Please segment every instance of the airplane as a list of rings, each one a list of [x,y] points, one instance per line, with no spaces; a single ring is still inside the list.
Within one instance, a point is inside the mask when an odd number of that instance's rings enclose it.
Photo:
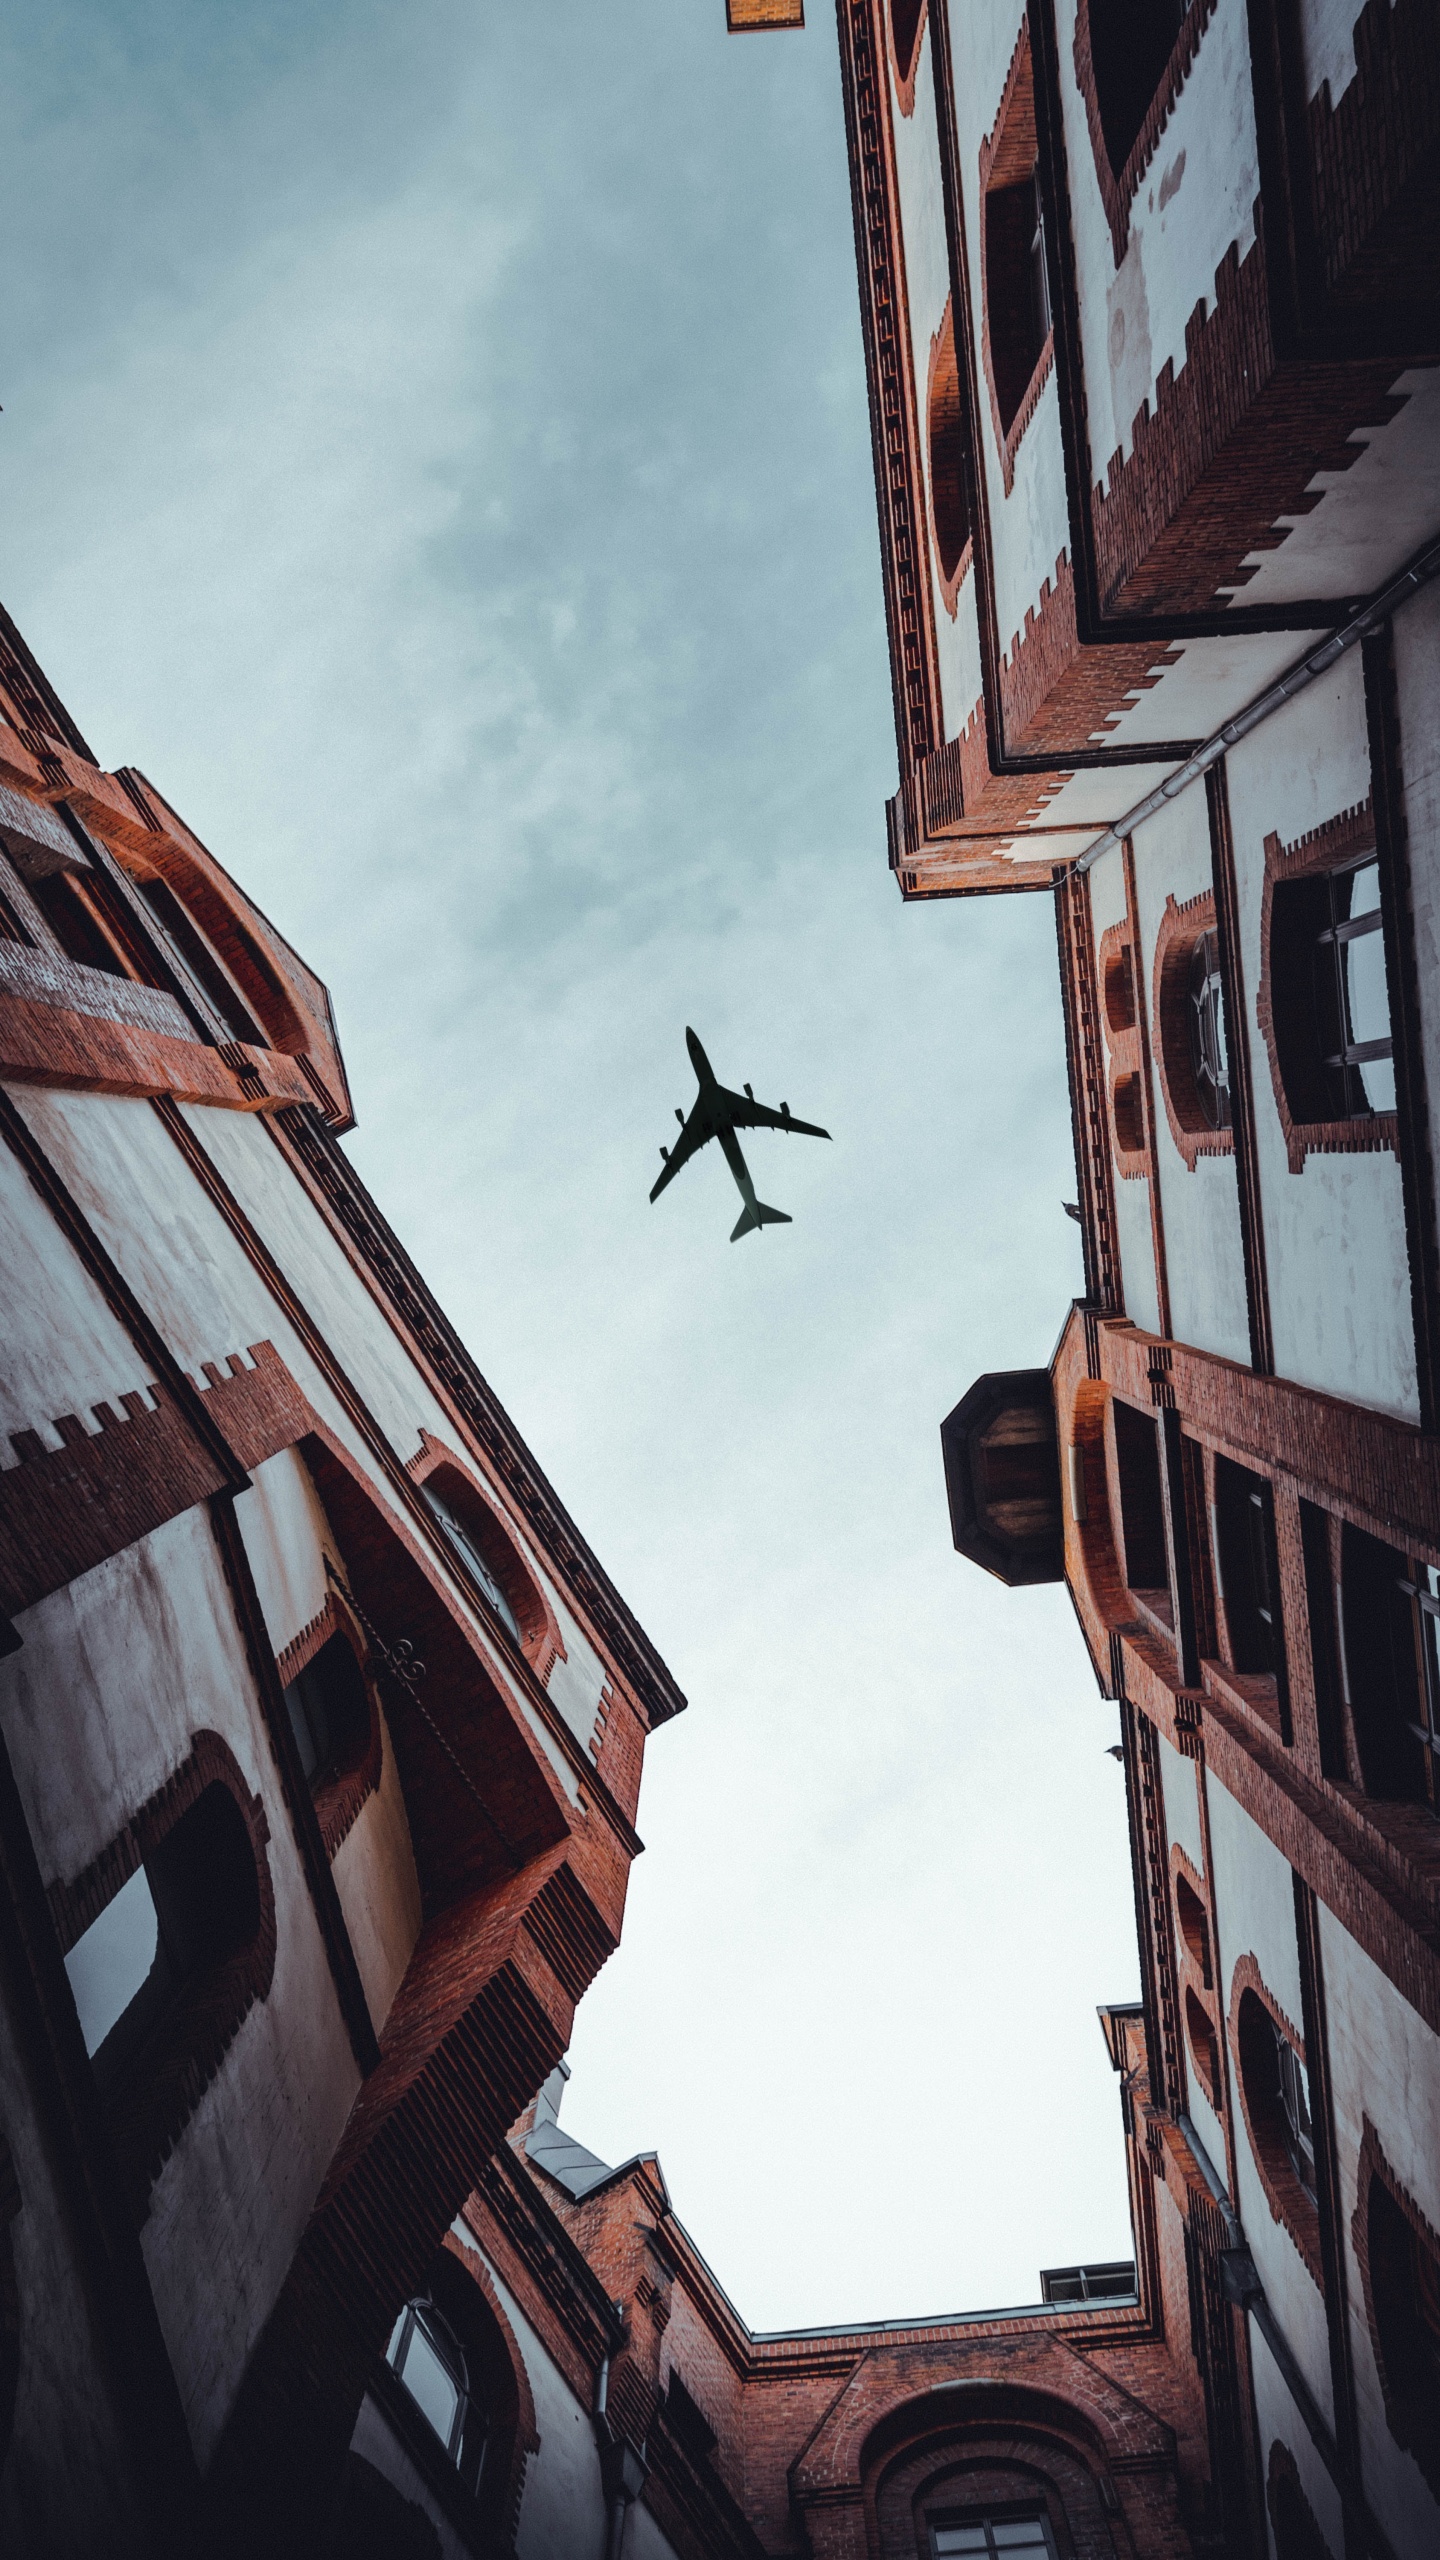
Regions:
[[[778,1112],[756,1101],[748,1082],[740,1096],[719,1085],[695,1031],[686,1027],[686,1044],[700,1091],[688,1117],[676,1107],[682,1133],[672,1148],[660,1147],[666,1166],[649,1195],[652,1204],[679,1171],[711,1138],[716,1136],[746,1206],[729,1239],[733,1242],[768,1223],[792,1223],[789,1215],[759,1202],[735,1133],[738,1128],[762,1128],[829,1138],[830,1132],[792,1117],[787,1103],[782,1102]]]

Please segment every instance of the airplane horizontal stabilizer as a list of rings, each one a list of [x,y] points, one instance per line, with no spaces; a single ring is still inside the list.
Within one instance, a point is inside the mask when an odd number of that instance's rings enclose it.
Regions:
[[[789,1214],[757,1202],[754,1209],[746,1208],[732,1232],[730,1240],[734,1242],[747,1233],[766,1223],[793,1223]]]

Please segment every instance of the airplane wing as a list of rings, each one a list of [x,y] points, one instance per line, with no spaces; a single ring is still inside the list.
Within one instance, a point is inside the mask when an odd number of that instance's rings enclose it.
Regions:
[[[722,1088],[722,1097],[737,1128],[771,1129],[790,1133],[807,1134],[828,1139],[831,1135],[827,1130],[772,1109],[743,1095],[737,1095]]]
[[[668,1153],[668,1159],[649,1196],[652,1204],[678,1172],[704,1145],[714,1133],[704,1115],[698,1099]]]

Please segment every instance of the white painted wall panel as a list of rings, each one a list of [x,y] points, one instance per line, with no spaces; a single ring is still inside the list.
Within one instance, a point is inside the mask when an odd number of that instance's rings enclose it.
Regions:
[[[1393,1154],[1310,1155],[1300,1175],[1290,1173],[1266,1050],[1256,1024],[1266,834],[1274,831],[1287,843],[1366,798],[1371,786],[1359,651],[1355,651],[1239,746],[1229,759],[1229,789],[1239,898],[1244,994],[1252,1048],[1257,1148],[1277,1373],[1411,1421],[1419,1418],[1399,1164]]]
[[[0,1467],[17,1463],[7,1435],[34,1429],[51,1449],[62,1444],[52,1425],[56,1416],[74,1412],[93,1430],[92,1406],[103,1400],[117,1406],[119,1395],[148,1387],[148,1370],[129,1334],[79,1260],[8,1146],[0,1146],[0,1304],[4,1309],[4,1360],[0,1367]]]
[[[1166,1827],[1169,1841],[1181,1848],[1197,1872],[1204,1878],[1206,1871],[1195,1763],[1181,1755],[1162,1735],[1157,1735]]]
[[[422,1898],[406,1809],[388,1728],[381,1710],[383,1752],[380,1784],[363,1806],[333,1859],[332,1872],[376,2034],[380,2036],[423,1925]]]
[[[1268,2475],[1271,2447],[1278,2441],[1292,2456],[1308,2503],[1326,2537],[1333,2560],[1342,2560],[1345,2546],[1342,2503],[1262,2334],[1252,2319],[1248,2325],[1262,2478]],[[1275,2549],[1272,2528],[1269,2548]]]
[[[1322,1903],[1319,1924],[1333,2084],[1351,2341],[1367,2497],[1399,2554],[1440,2551],[1440,2512],[1416,2464],[1390,2435],[1367,2321],[1363,2284],[1354,2251],[1352,2220],[1358,2201],[1358,2161],[1367,2115],[1398,2178],[1433,2225],[1440,2228],[1440,2150],[1435,2139],[1440,2120],[1440,2041]]]

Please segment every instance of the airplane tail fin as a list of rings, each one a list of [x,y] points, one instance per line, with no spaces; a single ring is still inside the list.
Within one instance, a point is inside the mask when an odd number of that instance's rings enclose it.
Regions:
[[[793,1223],[789,1214],[757,1202],[753,1210],[746,1207],[732,1232],[730,1240],[734,1242],[747,1233],[767,1223]]]

